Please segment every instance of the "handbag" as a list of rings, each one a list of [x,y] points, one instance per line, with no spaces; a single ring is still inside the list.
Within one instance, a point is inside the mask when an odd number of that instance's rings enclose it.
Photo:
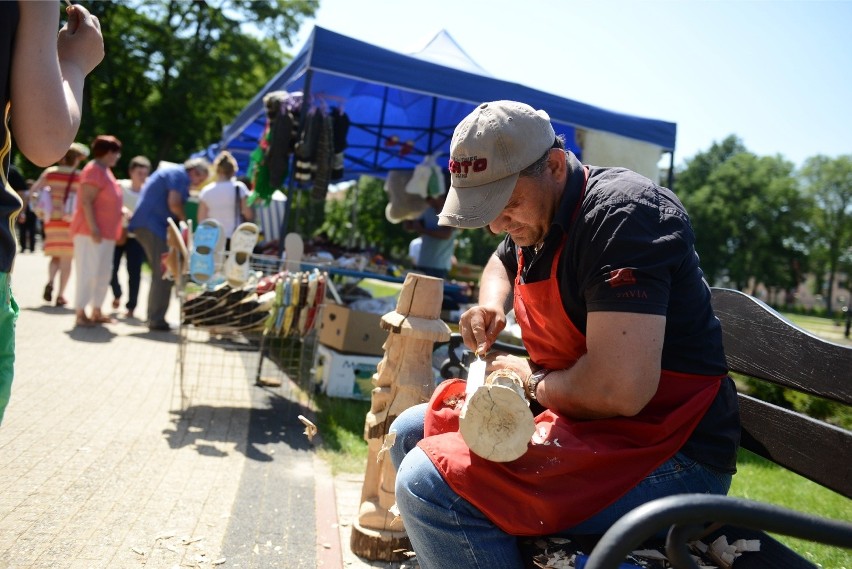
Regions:
[[[234,228],[238,227],[244,220],[241,209],[241,196],[239,182],[234,182],[235,198],[235,223]]]
[[[49,186],[46,186],[40,189],[38,196],[36,207],[36,214],[38,218],[44,221],[51,219],[52,207],[52,200],[51,191]]]
[[[76,171],[72,171],[65,188],[63,196],[61,219],[70,220],[73,215],[76,204],[77,197],[75,193],[69,196],[70,192],[70,188],[76,176]],[[52,213],[50,217],[53,217]]]

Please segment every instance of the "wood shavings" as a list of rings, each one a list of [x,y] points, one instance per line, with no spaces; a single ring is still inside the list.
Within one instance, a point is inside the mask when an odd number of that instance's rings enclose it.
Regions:
[[[746,540],[742,539],[736,540],[733,544],[729,544],[725,535],[717,538],[708,548],[706,553],[714,562],[718,564],[724,569],[730,569],[736,559],[745,552],[760,552],[760,540]]]
[[[298,415],[298,419],[306,426],[304,433],[308,438],[309,441],[312,442],[314,436],[318,433],[318,429],[316,425],[308,419],[302,415]]]
[[[442,402],[445,407],[449,407],[456,408],[463,404],[464,399],[457,397],[459,396],[454,396],[446,399]]]
[[[525,543],[533,564],[540,569],[573,569],[578,566],[582,566],[587,557],[570,538],[544,536],[528,539]],[[709,545],[700,541],[693,541],[688,544],[695,554],[692,558],[695,566],[701,569],[736,569],[734,562],[743,552],[760,552],[760,541],[740,539],[731,544],[727,543],[727,538],[723,536]],[[625,559],[624,564],[639,569],[671,569],[672,566],[662,549],[649,548],[635,550]]]
[[[402,521],[401,517],[401,513],[396,502],[387,510],[394,516],[390,523],[390,527],[401,525]]]
[[[756,539],[750,540],[741,539],[734,541],[732,545],[735,547],[736,551],[740,553],[745,552],[760,552],[760,540]]]
[[[534,433],[531,439],[533,444],[543,445],[548,444],[547,439],[547,431],[544,427],[540,426]]]
[[[571,569],[575,567],[575,555],[570,555],[561,550],[559,550],[551,554],[546,553],[541,555],[538,555],[533,558],[533,563],[538,567],[545,569]]]
[[[377,454],[377,463],[381,463],[383,459],[384,455],[395,443],[396,436],[397,432],[393,431],[386,434],[384,438],[380,449]]]

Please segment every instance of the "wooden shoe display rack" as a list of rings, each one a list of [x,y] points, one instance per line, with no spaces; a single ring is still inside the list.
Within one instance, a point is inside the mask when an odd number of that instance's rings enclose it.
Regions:
[[[328,278],[326,273],[316,269],[309,271],[293,271],[286,268],[283,261],[271,256],[252,254],[250,261],[250,279],[238,287],[228,282],[200,285],[183,275],[177,288],[181,317],[173,404],[184,410],[191,406],[222,405],[251,407],[253,391],[260,387],[273,390],[283,397],[297,397],[300,390],[304,396],[310,396],[311,370],[317,343],[317,335]]]

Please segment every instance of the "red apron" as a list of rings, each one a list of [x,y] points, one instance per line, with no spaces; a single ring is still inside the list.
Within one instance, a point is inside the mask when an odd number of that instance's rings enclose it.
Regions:
[[[424,430],[425,438],[419,443],[452,489],[479,509],[502,530],[512,535],[538,535],[558,532],[572,527],[594,515],[618,499],[677,452],[687,440],[716,396],[722,376],[691,375],[662,370],[657,393],[637,416],[581,421],[570,419],[548,409],[535,418],[536,430],[525,454],[509,463],[492,462],[471,453],[458,431],[458,416],[465,397],[465,383],[458,379],[448,380],[439,385],[430,400]],[[528,284],[519,282],[524,259],[520,253],[515,288],[515,315],[523,333],[524,344],[534,362],[549,369],[564,369],[572,366],[586,351],[585,338],[575,327],[563,310],[555,309],[561,297],[556,274],[564,240],[554,257],[549,280]]]

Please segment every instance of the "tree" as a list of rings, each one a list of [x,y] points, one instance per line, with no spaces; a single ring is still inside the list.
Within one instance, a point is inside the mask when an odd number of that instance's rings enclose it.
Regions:
[[[701,265],[711,283],[723,277],[729,278],[738,289],[744,290],[751,285],[763,284],[772,289],[784,290],[798,286],[807,258],[808,203],[798,190],[793,174],[793,165],[781,157],[758,157],[747,151],[728,153],[739,146],[729,137],[724,148],[714,146],[710,153],[697,156],[700,172],[689,172],[692,176],[687,184],[678,183],[696,232],[696,247],[701,257]]]
[[[456,249],[456,257],[461,262],[484,266],[495,250],[497,246],[504,238],[503,234],[492,234],[489,229],[486,227],[477,229],[469,229],[461,231],[458,237],[458,243]]]
[[[692,158],[685,161],[686,167],[676,174],[676,181],[677,193],[682,199],[698,191],[707,181],[715,169],[735,155],[747,151],[741,140],[732,134],[727,137],[720,143],[714,142],[706,152],[700,152]]]
[[[691,159],[687,159],[685,168],[676,173],[676,185],[678,195],[686,207],[696,234],[696,249],[701,258],[701,265],[709,282],[713,283],[722,276],[725,269],[724,251],[727,232],[722,224],[715,222],[726,213],[725,203],[711,196],[708,181],[717,168],[739,153],[746,152],[746,148],[736,136],[730,135],[720,143],[714,142],[706,152],[700,152]]]
[[[384,215],[388,200],[387,193],[384,189],[384,181],[370,176],[362,176],[357,183],[349,186],[342,197],[332,196],[326,201],[324,222],[318,230],[326,233],[332,242],[342,246],[375,253],[391,260],[403,260],[407,255],[408,245],[414,235],[403,229],[402,224],[391,224]]]
[[[819,265],[826,267],[826,308],[829,315],[833,314],[831,293],[840,266],[850,254],[850,245],[852,245],[852,155],[841,156],[834,159],[821,155],[807,159],[800,174],[806,192],[814,201],[816,205],[813,217],[815,256]]]
[[[222,129],[286,61],[281,44],[289,46],[304,18],[314,16],[319,0],[199,0],[191,2],[173,2],[166,0],[125,0],[121,2],[93,2],[87,7],[101,20],[107,56],[86,81],[85,107],[78,140],[87,143],[100,133],[114,134],[124,143],[123,157],[118,170],[136,154],[145,154],[155,162],[162,159],[179,162],[219,139]]]

